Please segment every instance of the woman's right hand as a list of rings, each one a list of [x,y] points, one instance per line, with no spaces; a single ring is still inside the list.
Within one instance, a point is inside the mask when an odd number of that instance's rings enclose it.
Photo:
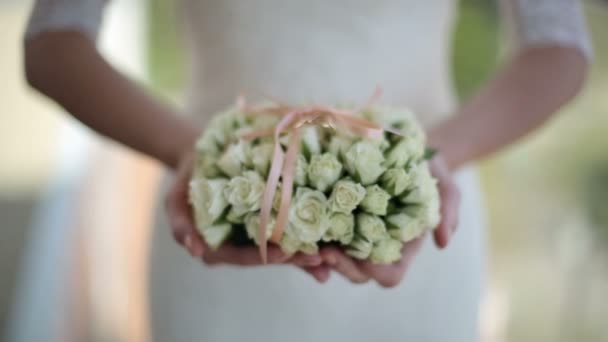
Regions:
[[[398,262],[388,265],[379,265],[366,261],[359,261],[345,254],[342,250],[332,247],[326,247],[321,252],[326,263],[331,265],[333,269],[355,283],[363,283],[372,280],[385,287],[394,287],[400,284],[411,264],[421,248],[426,234],[403,245],[402,257]],[[460,201],[460,192],[443,158],[439,155],[433,158],[429,164],[432,174],[438,181],[438,188],[441,201],[440,209],[441,213],[441,220],[438,226],[434,228],[433,234],[435,242],[438,248],[446,248],[457,228],[458,224]]]
[[[206,265],[216,265],[227,264],[243,266],[264,266],[258,250],[255,246],[245,247],[226,244],[215,250],[208,248],[203,239],[196,229],[193,221],[192,208],[188,201],[188,188],[194,161],[194,153],[190,150],[181,157],[177,167],[174,181],[166,197],[166,208],[173,237],[180,245],[184,246],[191,256],[202,259]],[[322,283],[328,280],[330,273],[329,267],[323,263],[321,255],[307,255],[300,253],[293,255],[286,255],[278,247],[271,245],[268,248],[268,264],[289,264],[300,268],[313,276],[318,282]]]

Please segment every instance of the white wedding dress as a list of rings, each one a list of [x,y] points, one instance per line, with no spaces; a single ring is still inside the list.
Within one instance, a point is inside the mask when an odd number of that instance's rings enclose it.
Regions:
[[[200,117],[203,123],[216,111],[231,103],[238,91],[251,90],[296,103],[310,100],[320,103],[365,100],[377,84],[385,90],[380,102],[412,108],[427,127],[437,123],[454,111],[457,105],[451,83],[450,58],[451,37],[458,3],[453,0],[382,0],[293,1],[273,0],[186,0],[179,3],[188,50],[189,82],[186,104],[188,113]],[[393,289],[384,289],[374,284],[354,285],[335,274],[327,284],[320,285],[295,267],[275,266],[253,268],[207,267],[187,255],[171,238],[161,205],[154,239],[151,264],[151,296],[153,337],[159,341],[475,341],[477,337],[478,308],[486,259],[482,200],[474,167],[467,167],[455,174],[463,195],[459,230],[448,248],[440,252],[428,238],[401,285]],[[584,22],[577,0],[519,0],[509,2],[506,10],[515,24],[519,46],[560,44],[578,47],[589,54]],[[104,0],[40,0],[33,14],[28,34],[32,36],[41,31],[75,28],[95,37],[101,16]]]

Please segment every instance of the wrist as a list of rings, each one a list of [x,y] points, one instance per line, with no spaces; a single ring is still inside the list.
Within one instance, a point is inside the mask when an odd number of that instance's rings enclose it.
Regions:
[[[468,161],[466,154],[467,148],[462,144],[467,142],[462,139],[458,139],[453,129],[449,128],[449,122],[446,122],[435,127],[428,132],[428,140],[427,145],[436,150],[443,160],[450,171],[454,171]]]
[[[165,145],[166,149],[159,158],[164,165],[171,169],[176,169],[183,158],[192,152],[194,145],[200,134],[200,127],[189,122],[184,122],[183,127],[173,134],[169,143]]]
[[[449,146],[443,141],[441,136],[438,136],[438,132],[434,130],[430,131],[427,137],[427,146],[432,149],[436,151],[435,157],[434,155],[432,159],[441,158],[448,169],[453,170],[452,161],[450,157],[451,152]]]

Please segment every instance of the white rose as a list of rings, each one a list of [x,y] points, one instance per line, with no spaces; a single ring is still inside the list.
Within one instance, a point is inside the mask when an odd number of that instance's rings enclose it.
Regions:
[[[367,240],[367,241],[374,242],[381,240],[389,236],[388,235],[384,221],[380,217],[373,215],[365,213],[360,213],[356,215],[356,230],[359,235]]]
[[[250,149],[250,155],[248,159],[250,160],[253,167],[259,174],[265,177],[268,173],[270,167],[274,152],[274,144],[269,142],[265,142],[257,145]]]
[[[389,167],[403,168],[407,163],[413,160],[418,160],[423,157],[425,150],[424,142],[421,140],[413,137],[405,136],[400,138],[391,148],[387,150],[385,154],[386,162],[386,166]]]
[[[289,211],[288,229],[292,234],[296,238],[303,243],[314,243],[320,240],[327,230],[329,228],[327,224],[328,218],[328,206],[326,197],[322,192],[306,188],[298,187]]]
[[[207,227],[201,231],[201,235],[202,235],[206,243],[210,248],[214,250],[218,248],[227,240],[230,235],[232,231],[232,225],[229,223],[217,223]]]
[[[321,144],[320,146],[321,136],[317,127],[313,126],[306,126],[302,128],[302,144],[303,152],[307,155],[311,156],[312,155],[321,153]]]
[[[328,153],[318,154],[312,156],[307,170],[308,178],[308,183],[318,190],[324,192],[329,188],[339,179],[342,172],[342,164],[337,159],[335,155]]]
[[[354,237],[354,233],[355,219],[352,214],[336,213],[332,213],[329,217],[329,221],[328,222],[329,228],[326,232],[322,240],[327,242],[331,241],[339,241],[341,244],[346,245],[350,244]]]
[[[411,188],[404,195],[400,197],[401,202],[405,204],[424,204],[430,201],[433,197],[438,197],[437,180],[432,177],[428,164],[425,162],[418,165],[410,171],[411,183],[410,181]]]
[[[356,237],[346,249],[346,254],[347,254],[357,259],[364,260],[370,256],[373,246],[372,242],[360,237]]]
[[[245,221],[245,226],[247,234],[252,240],[254,240],[257,245],[259,245],[258,237],[258,233],[260,225],[260,215],[257,213],[251,213],[246,216]],[[272,234],[272,230],[275,225],[275,217],[271,217],[266,228],[266,241],[270,238]]]
[[[256,211],[260,209],[262,196],[265,189],[265,183],[259,174],[254,171],[245,171],[242,176],[238,176],[230,179],[224,190],[224,195],[229,204],[231,204],[235,216],[245,215],[247,213]]]
[[[249,151],[250,147],[249,143],[243,140],[239,140],[239,141],[228,146],[217,162],[218,168],[228,176],[233,177],[240,175],[246,166],[250,164],[249,156],[251,155]]]
[[[226,179],[207,179],[202,178],[191,180],[189,188],[189,198],[194,210],[194,216],[197,227],[200,230],[210,225],[218,219],[223,214],[224,210],[228,207],[228,203],[224,197],[223,192],[228,182]]]
[[[294,236],[288,231],[286,231],[283,235],[280,243],[280,247],[283,253],[290,255],[294,254],[299,251],[302,244],[302,242]]]
[[[369,258],[372,263],[381,264],[390,264],[400,260],[402,257],[401,250],[403,246],[402,242],[398,240],[387,238],[389,239],[384,239],[374,244]]]
[[[350,174],[363,185],[370,185],[376,182],[378,179],[386,169],[384,166],[384,157],[381,150],[378,147],[371,143],[366,141],[361,141],[354,144],[349,148],[344,157],[344,165]]]
[[[335,135],[331,136],[329,144],[326,151],[340,158],[344,158],[344,155],[353,144],[353,138],[340,134]]]
[[[405,242],[411,241],[421,235],[421,234],[424,229],[424,227],[420,220],[410,215],[406,211],[393,214],[386,217],[386,222],[388,226],[388,231],[389,235],[395,239]]]
[[[317,244],[315,243],[304,243],[300,245],[299,250],[301,252],[308,255],[314,255],[318,254],[319,250],[319,248]]]
[[[245,125],[245,116],[236,107],[232,107],[212,117],[207,125],[206,132],[220,147],[222,147],[229,143],[235,135],[237,130]]]
[[[366,191],[364,187],[358,183],[348,180],[340,180],[333,187],[329,200],[330,210],[334,212],[340,212],[346,214],[350,214],[359,204],[365,198]]]

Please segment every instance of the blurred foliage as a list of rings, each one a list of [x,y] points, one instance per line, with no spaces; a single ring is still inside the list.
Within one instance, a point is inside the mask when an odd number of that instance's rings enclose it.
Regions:
[[[592,223],[589,228],[607,230],[606,225],[599,224],[597,215],[602,212],[608,216],[608,191],[605,184],[608,180],[605,170],[608,164],[608,155],[605,150],[608,145],[608,103],[604,98],[608,88],[608,42],[606,38],[608,19],[608,6],[596,1],[587,3],[586,12],[593,38],[594,54],[593,64],[585,90],[575,102],[565,108],[562,112],[529,146],[529,151],[544,167],[529,167],[529,176],[538,181],[555,199],[573,207],[581,207],[588,215],[587,219]],[[604,249],[608,248],[608,239],[604,239],[600,246]],[[607,233],[593,232],[600,237]],[[547,167],[551,168],[551,172],[547,173]],[[598,203],[592,203],[592,197]]]
[[[499,41],[499,32],[497,4],[495,0],[460,0],[459,5],[459,13],[453,39],[452,57],[454,85],[459,97],[464,100],[469,97],[492,73],[496,67],[497,61]]]
[[[585,205],[591,225],[595,228],[594,231],[596,238],[600,240],[600,244],[604,246],[608,246],[608,160],[603,164],[592,168],[585,178],[586,186],[582,187],[584,191]]]
[[[149,73],[154,90],[165,95],[170,95],[178,93],[184,87],[184,51],[183,42],[180,38],[180,33],[179,20],[177,11],[177,7],[174,1],[158,0],[149,0],[148,11],[149,24],[148,35],[148,45],[151,52],[149,55],[148,62]]]

